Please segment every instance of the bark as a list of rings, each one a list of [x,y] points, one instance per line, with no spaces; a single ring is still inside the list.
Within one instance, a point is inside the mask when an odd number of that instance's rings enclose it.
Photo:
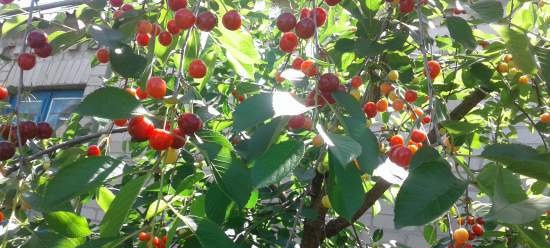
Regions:
[[[322,187],[325,176],[317,172],[316,171],[316,175],[312,181],[312,185],[309,193],[312,199],[311,204],[311,208],[315,210],[318,214],[316,219],[306,219],[304,222],[304,228],[303,235],[301,243],[301,247],[306,248],[312,248],[319,247],[321,242],[323,239],[322,235],[325,225],[325,218],[327,210],[322,205],[321,201],[323,196],[323,192]]]

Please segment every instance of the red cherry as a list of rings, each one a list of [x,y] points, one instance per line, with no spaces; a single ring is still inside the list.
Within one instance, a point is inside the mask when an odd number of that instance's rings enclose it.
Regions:
[[[372,118],[376,116],[377,112],[377,108],[375,103],[373,102],[368,102],[363,106],[363,110],[365,114],[366,114],[368,118]]]
[[[158,237],[154,237],[152,243],[154,245],[158,247],[160,245],[161,241],[162,240]]]
[[[110,53],[108,49],[104,48],[101,48],[97,50],[96,55],[97,60],[101,63],[108,63],[110,59]]]
[[[297,21],[294,15],[290,13],[283,13],[278,16],[276,23],[277,28],[282,32],[288,32],[292,30],[295,26]]]
[[[469,225],[474,225],[475,223],[475,218],[472,216],[467,216],[466,221]]]
[[[151,77],[147,82],[146,86],[146,90],[148,95],[155,99],[163,99],[166,94],[166,83],[162,78],[158,77]]]
[[[131,119],[128,124],[128,132],[132,138],[136,140],[137,141],[144,141],[148,139],[150,134],[154,128],[154,124],[148,119],[142,116],[136,116]]]
[[[293,61],[291,67],[296,70],[300,70],[301,68],[301,66],[304,61],[301,57],[296,57]]]
[[[189,64],[188,73],[192,78],[202,78],[206,75],[207,71],[207,68],[205,64],[202,60],[198,59],[195,59]]]
[[[167,29],[170,34],[175,35],[179,34],[180,30],[180,29],[176,23],[177,22],[173,19],[167,22]]]
[[[42,47],[49,42],[47,40],[47,35],[44,31],[40,30],[34,30],[28,33],[26,41],[28,46],[34,49]]]
[[[202,121],[197,115],[190,113],[185,113],[179,117],[178,120],[178,127],[181,131],[183,134],[188,135],[192,134],[202,129],[203,125]]]
[[[423,124],[427,124],[431,122],[431,117],[427,115],[423,117],[421,121],[422,121]]]
[[[298,38],[295,33],[290,32],[288,32],[283,34],[280,40],[279,46],[281,50],[282,51],[288,53],[292,53],[296,48],[298,44]]]
[[[304,128],[304,127],[306,120],[305,116],[303,115],[297,115],[289,118],[288,123],[288,128],[291,129],[300,129]]]
[[[152,25],[152,29],[151,32],[152,36],[156,37],[157,36],[162,32],[162,29],[160,25],[155,23],[155,24]]]
[[[150,240],[151,236],[149,233],[144,232],[140,232],[138,235],[138,239],[143,242],[148,241]]]
[[[313,37],[315,30],[315,24],[312,19],[308,17],[309,18],[304,18],[299,21],[296,25],[295,27],[295,31],[297,36],[303,39],[308,39],[312,37]]]
[[[310,17],[311,15],[311,10],[308,8],[302,8],[300,11],[300,20],[306,18]]]
[[[152,32],[153,28],[153,26],[149,21],[145,20],[139,20],[137,24],[137,32],[140,33],[147,34]]]
[[[119,127],[123,127],[127,125],[128,121],[127,119],[116,119],[118,120],[114,120],[113,122],[115,126]]]
[[[150,36],[149,34],[137,33],[135,38],[138,45],[142,46],[143,47],[148,46],[150,38]]]
[[[180,9],[188,7],[187,6],[187,0],[168,0],[167,2],[170,9],[174,11],[176,11]]]
[[[37,128],[36,124],[32,121],[24,121],[20,123],[20,129],[21,137],[26,140],[35,138],[37,134]]]
[[[217,24],[217,17],[212,12],[206,11],[198,14],[196,22],[196,27],[202,31],[208,32],[212,30]]]
[[[135,91],[135,97],[136,95],[139,100],[141,100],[146,99],[148,96],[147,92],[142,90],[139,86]]]
[[[406,168],[409,164],[412,156],[413,154],[406,146],[402,145],[398,145],[393,147],[392,147],[388,155],[389,155],[390,162],[391,161],[399,166]]]
[[[192,11],[191,11],[186,8],[182,8],[177,11],[174,18],[176,24],[179,29],[184,30],[185,30],[192,27],[195,23],[196,22],[196,18]]]
[[[34,51],[37,56],[42,58],[46,58],[50,56],[52,53],[53,49],[51,45],[47,43],[43,46],[39,48],[35,48]]]
[[[119,7],[122,6],[123,2],[123,0],[111,0],[109,1],[111,5],[111,6],[115,7]]]
[[[317,27],[323,26],[325,23],[327,18],[327,14],[326,10],[320,7],[316,7],[311,11],[310,18],[311,16],[312,20],[315,20],[315,25],[316,23]]]
[[[172,41],[172,37],[171,33],[167,32],[168,31],[164,31],[159,34],[158,39],[160,44],[167,47],[168,46],[170,45]]]
[[[339,79],[335,74],[331,73],[326,73],[320,76],[318,86],[319,84],[319,90],[320,90],[324,92],[333,92],[337,90],[340,84],[340,80]]]
[[[316,93],[315,91],[311,91],[308,95],[306,99],[306,106],[313,106],[317,105],[321,106],[321,107],[325,105],[325,99],[321,96],[317,95],[316,97]]]
[[[483,217],[477,217],[479,218],[475,218],[477,219],[475,220],[477,224],[484,225],[485,223],[485,221]]]
[[[5,161],[11,158],[15,155],[15,145],[12,143],[5,141],[0,141],[0,161]]]
[[[1,135],[4,140],[8,140],[10,135],[10,132],[12,128],[11,125],[3,124],[0,127],[0,133]]]
[[[330,6],[334,6],[338,4],[341,0],[325,0],[325,3]]]
[[[351,81],[351,86],[356,89],[360,87],[362,84],[363,86],[363,82],[360,76],[354,76]]]
[[[328,104],[334,104],[336,102],[334,98],[332,96],[332,92],[321,92],[321,95],[325,100]],[[338,90],[342,91],[339,89],[338,89]]]
[[[171,145],[172,148],[177,149],[182,148],[185,144],[187,139],[185,134],[178,128],[173,130],[172,131],[173,141]]]
[[[398,134],[396,135],[392,135],[394,136],[390,137],[389,142],[391,147],[398,145],[402,145],[404,144],[404,140],[402,136]]]
[[[0,101],[6,101],[8,99],[9,93],[7,89],[8,88],[6,88],[2,86],[0,86]]]
[[[167,131],[163,129],[157,129],[154,129],[153,130],[150,134],[149,139],[149,146],[155,150],[160,151],[168,149],[172,144],[173,140],[173,136]]]
[[[439,62],[438,62],[434,60],[429,60],[431,61],[428,61],[427,65],[429,72],[430,78],[432,79],[436,78],[439,74],[441,70],[441,66],[440,66]]]
[[[99,156],[101,155],[101,151],[99,147],[96,145],[92,145],[88,147],[87,151],[87,155],[90,156]]]
[[[482,225],[478,224],[474,224],[472,227],[472,231],[478,236],[482,236],[483,235],[485,231]]]
[[[134,9],[133,5],[132,5],[128,3],[129,4],[126,4],[122,5],[120,9],[125,12],[133,11]]]
[[[241,17],[238,11],[234,10],[229,10],[231,11],[226,12],[222,18],[222,23],[225,28],[232,31],[237,30],[241,27],[242,22]]]
[[[19,67],[23,70],[29,70],[33,68],[35,66],[36,62],[36,58],[33,54],[27,53],[23,53],[19,55],[18,59],[18,63]]]
[[[416,101],[418,97],[416,91],[412,90],[407,90],[405,93],[404,97],[407,102],[412,103]]]
[[[415,129],[414,131],[413,129],[411,136],[411,140],[417,143],[421,143],[425,141],[427,138],[426,133],[423,131]]]
[[[318,70],[317,69],[315,66],[315,62],[312,60],[308,59],[308,60],[302,62],[300,66],[300,70],[307,76],[310,77],[317,75]]]
[[[467,232],[469,233],[468,238],[468,240],[474,240],[476,238],[476,234],[472,231]]]
[[[405,13],[409,13],[413,11],[414,9],[414,0],[400,0],[399,4],[399,8],[400,12]]]

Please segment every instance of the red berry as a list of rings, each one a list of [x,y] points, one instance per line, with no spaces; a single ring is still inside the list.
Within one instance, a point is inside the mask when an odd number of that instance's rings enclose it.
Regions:
[[[148,241],[150,240],[151,236],[149,233],[144,232],[140,232],[138,235],[138,239],[143,242]]]
[[[411,140],[417,143],[421,143],[425,141],[427,138],[426,133],[423,131],[415,129],[414,131],[413,129],[411,136]]]
[[[101,151],[99,147],[96,145],[92,145],[88,147],[87,154],[89,156],[99,156],[101,155]]]
[[[474,225],[475,223],[475,218],[472,216],[467,216],[466,221],[469,225]]]
[[[186,140],[186,136],[179,128],[177,129],[172,130],[173,141],[171,145],[172,148],[177,149],[181,148],[185,145],[187,138]]]
[[[476,238],[476,234],[472,231],[467,232],[469,233],[468,238],[468,240],[474,240]]]
[[[441,70],[440,63],[434,60],[430,60],[432,61],[428,61],[427,65],[429,72],[430,78],[432,79],[436,78],[439,74]]]
[[[0,101],[6,101],[8,99],[9,93],[7,89],[8,88],[6,88],[2,86],[0,86]]]
[[[176,24],[179,29],[184,30],[191,28],[195,23],[196,22],[196,18],[193,12],[189,10],[186,8],[182,8],[175,13],[175,15],[174,19]]]
[[[158,77],[152,77],[147,81],[146,90],[148,95],[155,99],[163,99],[166,94],[166,83],[162,78]]]
[[[311,77],[317,75],[318,70],[317,69],[315,66],[315,62],[312,60],[308,59],[308,60],[302,62],[300,68],[300,69],[306,76]]]
[[[135,38],[138,45],[143,46],[143,47],[148,46],[150,38],[150,35],[148,34],[141,33],[137,33]]]
[[[151,32],[152,36],[156,37],[157,36],[161,33],[162,29],[160,25],[155,23],[155,24],[152,25],[152,28]]]
[[[322,99],[323,97],[327,103],[330,104],[334,104],[336,102],[334,98],[332,96],[332,92],[321,92]],[[342,91],[340,89],[340,88],[338,90]]]
[[[153,129],[149,136],[149,146],[155,150],[160,151],[168,149],[172,144],[173,140],[173,136],[167,131],[163,129],[160,129],[156,128],[158,129]]]
[[[341,0],[325,0],[325,3],[330,6],[334,6],[338,4]]]
[[[323,26],[325,23],[327,18],[327,14],[326,10],[320,7],[316,7],[311,11],[310,18],[311,16],[312,20],[315,20],[315,25],[316,23],[317,27]]]
[[[0,141],[0,161],[5,161],[11,158],[15,155],[15,145],[12,143],[5,141]]]
[[[111,5],[111,6],[115,7],[119,7],[122,6],[123,2],[123,0],[111,0],[109,1]]]
[[[168,0],[167,3],[170,9],[174,11],[176,11],[180,9],[188,7],[187,6],[187,0]]]
[[[36,124],[32,121],[24,121],[20,123],[20,131],[22,139],[26,140],[35,138],[37,133],[37,128]]]
[[[409,164],[412,156],[413,154],[406,146],[402,145],[398,145],[391,148],[388,155],[390,160],[391,161],[399,166],[406,168]]]
[[[229,10],[231,11],[226,12],[222,18],[222,23],[225,28],[232,31],[237,30],[241,27],[242,21],[241,22],[241,17],[238,11],[234,10]]]
[[[392,135],[394,136],[390,137],[389,142],[391,147],[398,145],[402,145],[404,144],[404,140],[402,136],[398,134],[396,135]]]
[[[0,127],[0,133],[2,137],[4,140],[8,140],[10,135],[10,132],[12,129],[11,125],[6,124],[2,124]]]
[[[360,76],[354,76],[351,81],[351,86],[356,89],[360,87],[363,83],[363,82]]]
[[[300,70],[301,68],[301,66],[304,61],[301,57],[296,57],[293,61],[291,67],[296,70]]]
[[[332,73],[326,73],[322,75],[321,75],[319,79],[319,90],[320,90],[324,92],[333,92],[337,90],[340,84],[340,81],[338,77]]]
[[[101,63],[108,63],[110,59],[110,54],[108,49],[104,48],[101,48],[97,50],[96,55],[97,60]]]
[[[202,31],[208,32],[210,31],[216,26],[217,22],[217,17],[212,12],[206,11],[198,14],[196,22],[196,27]]]
[[[475,220],[477,224],[484,225],[485,223],[485,221],[483,217],[477,217],[479,218],[475,218],[477,219]]]
[[[317,105],[321,106],[321,107],[325,105],[325,99],[321,96],[317,95],[316,97],[316,91],[311,91],[308,95],[306,99],[306,106],[313,106]]]
[[[423,124],[427,124],[431,122],[431,117],[427,115],[422,118],[422,122]]]
[[[306,18],[310,17],[311,15],[311,10],[308,8],[302,8],[300,11],[300,20]]]
[[[298,44],[298,38],[295,33],[289,32],[287,32],[283,34],[280,40],[279,46],[281,50],[282,51],[288,53],[292,53],[296,48]]]
[[[26,41],[28,46],[34,49],[42,47],[49,42],[47,40],[47,35],[44,31],[40,30],[34,30],[28,33]]]
[[[363,110],[365,114],[366,114],[368,118],[372,118],[376,116],[377,112],[377,108],[375,103],[373,102],[368,102],[363,106]]]
[[[127,119],[118,119],[113,121],[115,126],[119,127],[123,127],[127,125],[128,121]]]
[[[136,95],[139,100],[141,100],[146,99],[148,96],[147,92],[142,90],[139,86],[135,91],[135,97]]]
[[[167,32],[168,31],[164,31],[159,34],[158,39],[160,44],[167,47],[168,46],[170,45],[172,41],[172,37],[171,33]]]
[[[194,59],[189,65],[188,71],[189,75],[193,78],[203,78],[206,74],[207,72],[207,68],[203,61],[199,59]]]
[[[144,141],[148,139],[150,134],[154,128],[154,124],[148,119],[142,116],[136,116],[131,119],[128,124],[128,132],[133,139],[137,141]]]
[[[129,4],[126,4],[122,5],[120,9],[125,12],[133,11],[134,9],[133,5],[128,3]]]
[[[295,27],[295,31],[297,36],[303,39],[307,39],[312,38],[315,32],[315,24],[314,22],[311,18],[307,17],[309,18],[304,18],[299,21],[296,25]]]
[[[482,225],[478,224],[474,224],[472,227],[472,232],[476,234],[478,236],[482,236],[484,233],[484,229]]]
[[[412,103],[416,101],[418,97],[416,91],[412,90],[407,90],[405,93],[404,97],[407,102]]]
[[[29,70],[33,68],[35,66],[36,62],[36,58],[33,54],[27,53],[23,53],[19,55],[18,59],[18,63],[19,67],[23,70]]]
[[[202,121],[197,115],[190,113],[185,113],[179,117],[178,120],[178,127],[181,131],[184,134],[189,135],[194,133],[202,129],[203,125]]]
[[[414,0],[400,0],[399,4],[399,8],[400,12],[405,13],[409,13],[413,11],[414,9]]]
[[[292,30],[295,26],[297,21],[294,15],[290,13],[283,13],[278,16],[276,23],[277,28],[282,32],[288,32]]]
[[[35,53],[38,57],[45,58],[49,57],[52,53],[53,49],[51,45],[47,43],[42,46],[43,47],[35,48],[34,51]]]
[[[306,120],[305,116],[303,115],[301,115],[291,116],[288,122],[288,128],[291,129],[300,129],[304,128],[304,127]]]
[[[172,19],[167,22],[167,27],[168,33],[169,31],[172,35],[176,35],[179,34],[180,30],[180,29],[177,24],[175,20]]]
[[[147,34],[152,32],[153,26],[149,21],[145,20],[139,20],[137,24],[137,32],[140,33]]]

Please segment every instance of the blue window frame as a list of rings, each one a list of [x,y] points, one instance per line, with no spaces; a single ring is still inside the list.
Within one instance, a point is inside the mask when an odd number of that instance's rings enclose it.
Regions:
[[[25,119],[37,122],[46,121],[56,129],[62,125],[70,116],[77,105],[81,102],[83,95],[83,90],[44,90],[40,91],[33,91],[33,93],[22,98],[20,109],[20,113]],[[16,97],[11,97],[10,102],[13,107],[15,105]]]

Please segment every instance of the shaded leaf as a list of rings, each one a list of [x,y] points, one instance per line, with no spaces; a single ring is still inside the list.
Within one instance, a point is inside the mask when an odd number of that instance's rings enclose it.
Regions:
[[[140,78],[147,66],[148,62],[147,58],[141,55],[134,53],[130,47],[126,45],[119,45],[110,49],[110,64],[113,71],[119,74],[123,77],[128,78]]]
[[[473,35],[472,30],[468,23],[463,19],[459,17],[455,16],[451,16],[446,18],[447,26],[451,36],[455,41],[459,43],[464,47],[468,49],[475,49],[477,43]]]
[[[348,166],[341,164],[334,154],[334,152],[329,150],[329,162],[330,170],[327,187],[328,194],[332,207],[336,213],[350,221],[352,220],[353,216],[362,205],[365,194],[361,178],[355,166]]]
[[[302,142],[293,140],[288,140],[273,145],[267,152],[252,162],[252,182],[255,187],[264,187],[274,183],[280,182],[284,178],[292,174],[293,170],[298,166],[301,159],[304,155],[304,146]]]
[[[136,98],[124,90],[116,87],[103,87],[86,96],[75,111],[83,115],[94,116],[113,120],[120,119],[127,119],[140,110],[141,104]]]
[[[528,146],[520,144],[494,144],[486,146],[481,155],[482,157],[507,165],[507,169],[520,174],[547,182],[550,182],[550,170],[548,169],[550,165],[550,153],[540,153]]]

